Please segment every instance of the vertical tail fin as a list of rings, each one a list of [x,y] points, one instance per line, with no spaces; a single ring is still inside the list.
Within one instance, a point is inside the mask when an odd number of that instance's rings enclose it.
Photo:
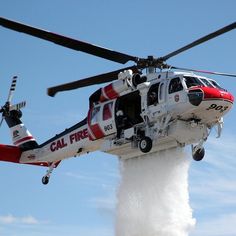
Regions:
[[[21,148],[25,150],[30,150],[28,149],[36,148],[38,145],[34,138],[22,122],[21,120],[22,112],[19,110],[11,110],[5,117],[6,122],[10,129],[13,143],[15,146],[19,146]]]
[[[2,113],[2,117],[0,123],[0,127],[2,123],[5,118],[7,124],[11,131],[12,139],[14,145],[19,147],[23,149],[24,150],[28,150],[34,148],[36,148],[38,145],[34,138],[27,129],[20,119],[22,116],[22,112],[19,110],[22,108],[26,105],[26,102],[24,101],[15,105],[12,105],[11,103],[16,86],[17,80],[17,76],[13,76],[11,84],[9,91],[8,97],[6,102],[5,105],[0,108],[0,113]]]

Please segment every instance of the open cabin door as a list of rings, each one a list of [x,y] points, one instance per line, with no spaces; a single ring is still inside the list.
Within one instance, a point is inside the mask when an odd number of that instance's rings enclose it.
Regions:
[[[141,116],[140,117],[141,111],[141,97],[138,90],[134,92],[125,95],[118,98],[117,99],[115,106],[115,118],[117,130],[117,134],[118,138],[119,138],[121,131],[130,128],[139,123],[143,122],[143,120]]]
[[[88,130],[89,138],[92,140],[96,140],[112,134],[116,132],[115,118],[114,115],[115,104],[115,100],[110,100],[110,101],[98,104],[90,108],[89,112],[88,113]]]

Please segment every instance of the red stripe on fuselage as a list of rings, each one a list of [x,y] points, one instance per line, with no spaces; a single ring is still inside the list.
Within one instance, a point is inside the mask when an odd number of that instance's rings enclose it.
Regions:
[[[19,145],[19,144],[24,142],[27,141],[33,141],[34,140],[33,136],[29,136],[25,137],[15,142],[14,141],[14,145]]]
[[[113,87],[113,84],[112,83],[108,85],[103,88],[102,89],[102,93],[100,99],[101,102],[111,99],[117,98],[119,95],[115,90]]]
[[[91,108],[88,113],[88,135],[90,140],[94,140],[99,139],[105,136],[105,135],[99,125],[100,124],[91,124],[91,117],[92,109],[94,108]]]
[[[97,140],[98,139],[103,138],[105,136],[99,125],[100,124],[94,124],[96,125],[91,125],[90,128],[93,133],[93,134]]]
[[[119,96],[119,95],[114,89],[112,84],[109,85],[104,88],[104,92],[105,91],[107,97],[111,99],[113,99]]]

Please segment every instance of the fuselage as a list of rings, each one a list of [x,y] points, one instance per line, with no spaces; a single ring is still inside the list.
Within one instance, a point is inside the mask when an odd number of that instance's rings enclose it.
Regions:
[[[134,86],[129,78],[129,73],[125,72],[120,79],[96,91],[90,98],[90,106],[87,117],[81,122],[49,140],[35,149],[23,152],[21,162],[44,161],[58,161],[72,156],[76,156],[97,150],[100,150],[117,155],[121,155],[126,152],[135,153],[135,146],[133,143],[134,137],[138,137],[140,133],[151,137],[154,143],[159,147],[153,150],[169,148],[165,143],[176,143],[172,146],[181,145],[187,145],[197,141],[207,136],[207,129],[210,129],[219,122],[226,113],[231,109],[234,99],[232,95],[218,85],[215,81],[205,77],[198,76],[192,73],[176,72],[150,73],[145,80]],[[124,115],[126,121],[121,124],[119,113],[121,110]],[[187,125],[194,121],[196,128]],[[182,132],[184,128],[188,132]]]

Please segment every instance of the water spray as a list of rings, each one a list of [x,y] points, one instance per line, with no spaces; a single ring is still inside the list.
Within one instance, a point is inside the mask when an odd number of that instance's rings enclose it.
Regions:
[[[192,216],[192,210],[189,204],[188,181],[189,160],[182,149],[173,149],[165,151],[149,154],[144,156],[120,161],[122,178],[118,192],[118,199],[116,221],[116,236],[187,236],[195,224],[195,220]]]

